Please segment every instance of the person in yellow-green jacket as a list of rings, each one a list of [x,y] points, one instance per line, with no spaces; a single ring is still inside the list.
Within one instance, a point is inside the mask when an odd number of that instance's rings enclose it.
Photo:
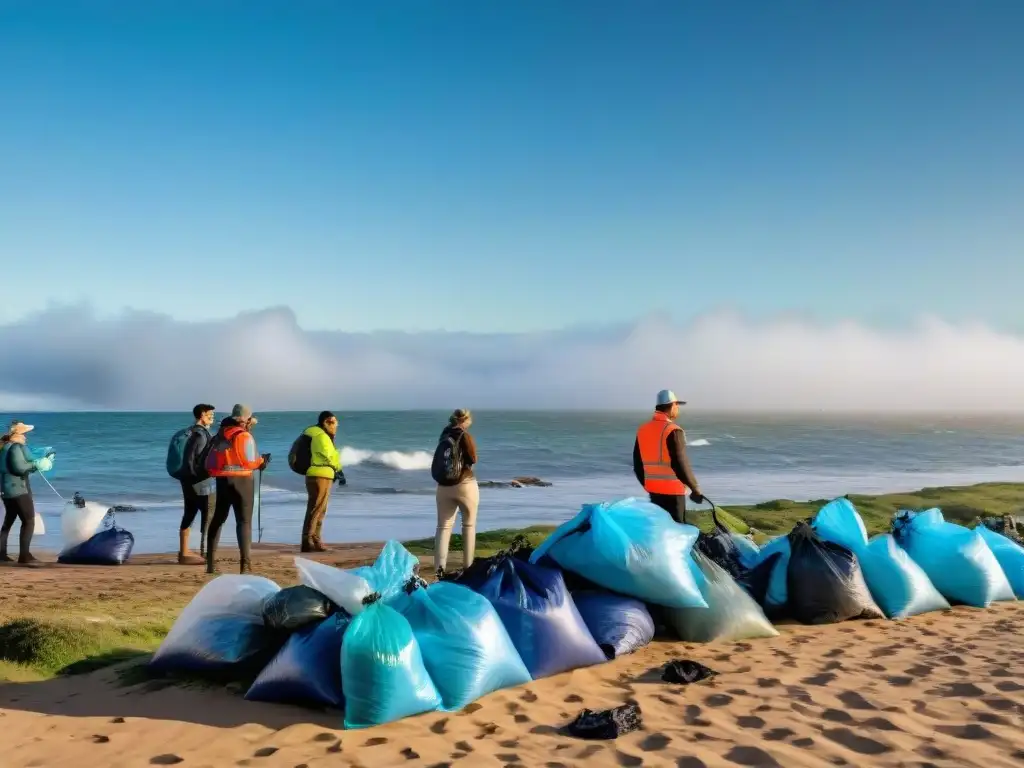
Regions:
[[[304,470],[307,495],[307,505],[302,531],[301,552],[322,552],[327,551],[322,542],[321,533],[328,506],[332,484],[346,485],[346,480],[341,464],[339,452],[335,445],[338,423],[337,417],[331,411],[324,411],[319,415],[317,424],[306,429],[297,441],[291,452],[296,456],[289,455],[289,463],[294,471]],[[308,444],[308,455],[305,451]]]

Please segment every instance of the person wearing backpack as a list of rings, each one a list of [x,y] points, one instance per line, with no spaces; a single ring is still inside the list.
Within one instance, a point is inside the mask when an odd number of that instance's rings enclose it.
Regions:
[[[171,439],[168,450],[167,467],[169,475],[180,482],[183,500],[183,514],[179,532],[179,544],[178,563],[182,565],[201,565],[205,563],[205,553],[207,534],[215,503],[215,480],[207,474],[205,466],[206,453],[212,439],[209,429],[215,419],[215,406],[207,404],[197,404],[192,411],[196,423],[177,432]],[[200,556],[189,553],[190,530],[198,514],[201,519]]]
[[[49,452],[44,458],[34,459],[26,447],[26,436],[34,427],[15,419],[11,424],[0,449],[0,493],[5,513],[0,535],[0,560],[11,562],[7,552],[8,538],[15,520],[21,520],[18,564],[29,565],[37,561],[30,551],[30,546],[35,527],[35,509],[29,478],[30,474],[40,471],[45,472],[53,468],[54,452]]]
[[[321,536],[323,522],[327,512],[332,483],[346,484],[339,453],[335,445],[339,419],[331,411],[322,411],[318,417],[317,424],[306,429],[294,443],[289,454],[289,467],[298,474],[304,475],[307,494],[307,503],[301,536],[301,552],[326,552]]]
[[[260,455],[250,429],[258,422],[248,405],[235,404],[230,417],[224,419],[207,452],[206,469],[209,476],[215,479],[215,506],[207,541],[206,565],[208,574],[216,574],[216,554],[221,529],[233,509],[236,523],[236,534],[240,555],[240,574],[251,573],[251,545],[255,492],[254,471],[266,469],[272,456],[268,453]]]
[[[479,502],[479,487],[472,468],[477,462],[477,451],[475,441],[468,431],[472,423],[472,413],[466,409],[457,409],[451,415],[448,426],[442,431],[434,456],[431,469],[432,476],[437,484],[436,496],[437,520],[434,549],[435,571],[439,578],[445,572],[451,535],[456,514],[460,514],[463,540],[464,568],[468,568],[474,560],[476,519]]]

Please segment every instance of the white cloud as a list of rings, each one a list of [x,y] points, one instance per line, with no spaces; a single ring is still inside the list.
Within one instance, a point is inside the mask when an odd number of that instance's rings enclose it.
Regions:
[[[714,313],[682,326],[654,316],[628,327],[518,334],[306,332],[298,326],[290,309],[269,309],[215,322],[191,323],[140,311],[103,319],[86,307],[59,307],[0,328],[0,405],[3,409],[86,407],[129,409],[187,409],[195,402],[210,401],[222,408],[240,400],[260,409],[449,408],[460,404],[480,408],[520,407],[647,408],[655,391],[670,386],[700,409],[901,410],[1024,410],[1024,337],[999,332],[981,324],[953,325],[928,317],[901,331],[871,329],[851,322],[828,326],[791,318],[753,322],[732,313]]]

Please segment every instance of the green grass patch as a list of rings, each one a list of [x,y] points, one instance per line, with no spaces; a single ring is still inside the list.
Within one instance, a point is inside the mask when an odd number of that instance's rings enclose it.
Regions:
[[[5,664],[0,670],[0,679],[10,679],[8,672],[13,677],[35,675],[40,679],[60,675],[84,673],[139,657],[155,650],[169,630],[169,625],[163,624],[91,621],[77,617],[62,619],[19,618],[0,625],[0,663]]]
[[[488,556],[510,546],[514,538],[521,535],[526,537],[531,547],[536,547],[554,530],[555,526],[538,525],[520,529],[499,529],[491,531],[483,531],[477,534],[476,543],[476,556]],[[419,556],[432,555],[434,551],[434,538],[405,541],[404,546],[413,554]],[[462,536],[454,533],[451,538],[450,551],[462,551],[463,543]]]

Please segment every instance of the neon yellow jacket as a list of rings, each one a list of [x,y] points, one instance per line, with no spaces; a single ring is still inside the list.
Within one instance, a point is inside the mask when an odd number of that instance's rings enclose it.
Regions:
[[[337,472],[342,470],[339,452],[328,434],[320,426],[311,426],[303,434],[311,438],[311,466],[306,473],[306,477],[316,477],[334,479]]]

